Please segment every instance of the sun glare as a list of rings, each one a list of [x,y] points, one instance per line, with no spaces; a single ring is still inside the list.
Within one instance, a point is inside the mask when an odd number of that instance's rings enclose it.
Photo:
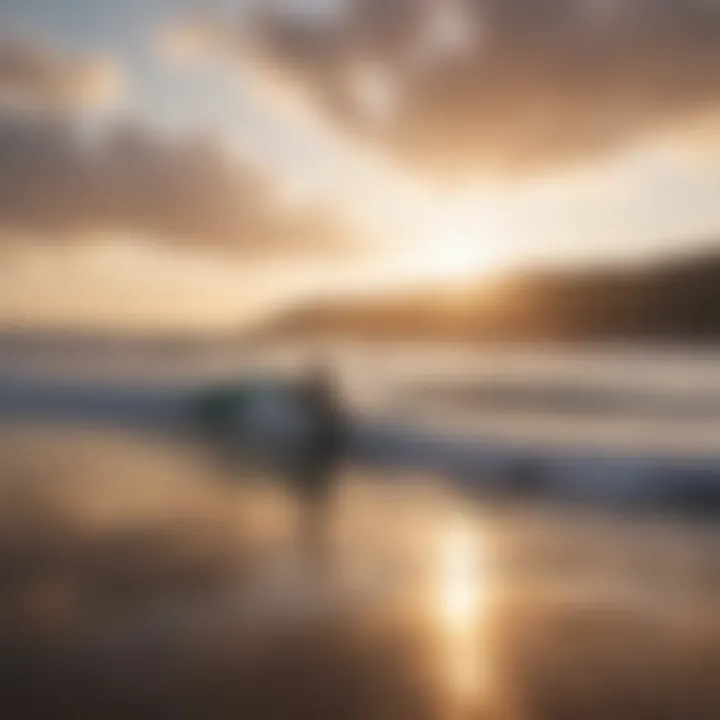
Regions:
[[[488,614],[488,579],[486,575],[485,558],[481,536],[469,525],[459,519],[444,527],[438,539],[438,566],[436,611],[441,642],[441,651],[447,688],[454,703],[461,704],[470,703],[486,690],[488,680],[480,639]]]
[[[482,611],[482,602],[483,594],[480,549],[477,537],[464,525],[455,525],[447,529],[440,543],[440,590],[439,607],[442,623],[449,632],[465,633],[475,624],[478,612]]]
[[[424,231],[414,254],[413,267],[415,277],[443,280],[469,278],[491,274],[500,268],[501,262],[500,254],[489,239],[481,236],[471,228],[460,223],[454,224],[450,223],[439,227],[432,227]]]

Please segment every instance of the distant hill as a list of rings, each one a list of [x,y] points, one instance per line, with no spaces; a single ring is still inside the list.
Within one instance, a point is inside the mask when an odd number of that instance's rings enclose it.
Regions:
[[[481,341],[665,340],[672,341],[720,341],[720,252],[711,256],[674,260],[640,268],[529,272],[493,282],[481,281],[410,290],[391,294],[368,296],[304,307],[281,318],[273,327],[276,334],[293,336],[321,335],[360,338],[382,338]]]

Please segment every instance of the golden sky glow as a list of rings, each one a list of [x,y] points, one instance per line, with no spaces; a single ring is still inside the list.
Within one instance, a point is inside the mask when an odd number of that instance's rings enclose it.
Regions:
[[[230,3],[221,14],[189,15],[187,3],[171,0],[123,4],[45,1],[0,8],[0,236],[7,250],[0,268],[0,317],[83,321],[222,326],[246,322],[309,297],[417,281],[463,279],[507,272],[521,265],[641,261],[662,254],[707,249],[720,234],[717,83],[699,81],[695,66],[702,57],[709,78],[716,77],[714,44],[703,56],[681,0],[671,0],[673,24],[642,4],[599,15],[569,2],[567,23],[538,14],[523,0],[510,0],[533,20],[522,37],[498,5],[496,16],[477,14],[470,0],[430,3],[420,16],[394,0],[376,14],[372,3],[299,0],[264,18],[261,32]],[[605,58],[604,44],[581,49],[578,37],[599,33],[614,52]],[[707,9],[706,33],[720,33],[720,14]],[[609,74],[587,80],[599,60],[607,61]],[[641,60],[647,69],[640,87],[632,71]],[[652,29],[662,29],[673,42],[662,44]],[[488,77],[486,65],[492,60],[500,76]],[[450,157],[460,173],[447,173]]]

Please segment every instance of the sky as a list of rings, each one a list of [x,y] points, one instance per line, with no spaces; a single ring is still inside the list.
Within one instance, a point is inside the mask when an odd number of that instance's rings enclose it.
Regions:
[[[195,328],[241,327],[305,299],[441,279],[493,275],[529,265],[647,261],[670,254],[708,251],[720,232],[720,0],[105,0],[0,0],[0,322]]]

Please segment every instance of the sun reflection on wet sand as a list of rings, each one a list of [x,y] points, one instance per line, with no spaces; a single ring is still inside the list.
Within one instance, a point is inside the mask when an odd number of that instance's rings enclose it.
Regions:
[[[434,596],[438,638],[441,679],[448,696],[448,715],[455,720],[475,711],[487,696],[489,685],[488,663],[483,647],[484,630],[488,621],[490,598],[490,583],[486,542],[477,524],[462,516],[453,515],[438,527],[436,567],[434,582]]]

